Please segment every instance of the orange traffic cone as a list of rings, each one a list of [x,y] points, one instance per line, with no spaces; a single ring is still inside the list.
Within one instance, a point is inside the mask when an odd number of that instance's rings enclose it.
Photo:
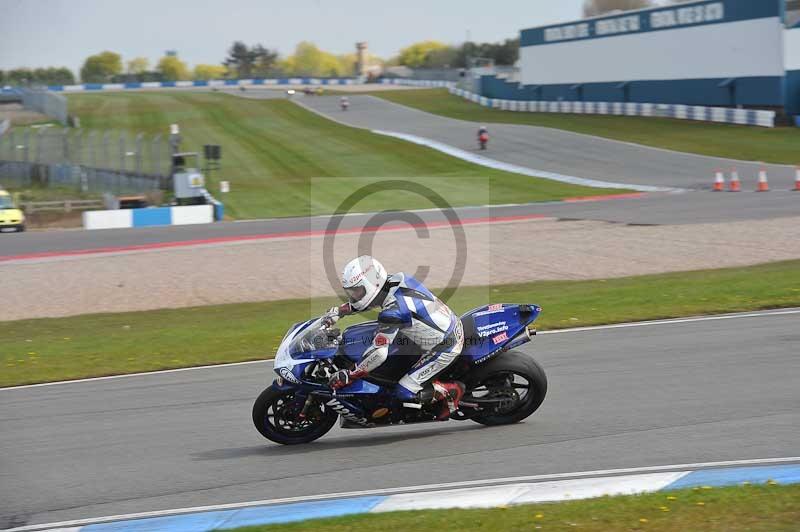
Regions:
[[[731,172],[731,177],[729,185],[729,191],[734,192],[738,192],[741,190],[741,186],[739,177],[737,169],[733,168]]]
[[[715,170],[715,181],[713,186],[713,190],[718,192],[724,190],[724,173],[720,170]]]
[[[757,189],[755,190],[758,192],[762,192],[769,191],[767,176],[767,170],[763,168],[759,172]]]
[[[795,184],[794,191],[800,191],[800,166],[798,166],[796,170]]]

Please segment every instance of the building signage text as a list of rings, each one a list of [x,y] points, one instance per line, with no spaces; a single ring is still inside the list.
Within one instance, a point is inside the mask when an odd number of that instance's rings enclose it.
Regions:
[[[637,32],[650,29],[661,29],[686,26],[723,21],[725,17],[725,7],[723,2],[715,2],[701,5],[678,7],[671,9],[648,12],[590,21],[548,28],[544,29],[544,42],[554,42],[593,37],[599,37]]]

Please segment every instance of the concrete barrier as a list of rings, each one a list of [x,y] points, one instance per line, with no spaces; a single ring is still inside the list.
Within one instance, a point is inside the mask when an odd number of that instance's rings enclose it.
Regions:
[[[122,228],[145,227],[172,225],[202,224],[214,222],[214,205],[197,205],[195,206],[158,207],[151,208],[90,211],[83,212],[83,227],[88,230]]]
[[[83,225],[85,229],[102,229],[125,228],[133,227],[132,217],[132,210],[127,209],[123,210],[114,210],[92,211],[87,211],[83,213]]]
[[[214,221],[214,205],[198,205],[196,206],[173,207],[169,208],[171,215],[171,225],[185,225],[211,223]]]

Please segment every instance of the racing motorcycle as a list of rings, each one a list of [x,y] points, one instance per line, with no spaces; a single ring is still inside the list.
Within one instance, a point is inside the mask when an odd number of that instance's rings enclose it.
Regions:
[[[328,380],[339,369],[353,369],[372,342],[378,324],[374,320],[354,325],[343,331],[328,327],[325,315],[292,326],[279,345],[274,363],[274,370],[278,376],[260,395],[255,402],[252,414],[254,425],[265,438],[281,444],[298,444],[311,442],[326,434],[340,417],[342,428],[368,428],[435,421],[440,405],[401,404],[393,392],[397,383],[424,355],[418,347],[398,336],[391,346],[387,360],[368,376],[336,391],[329,387]],[[536,330],[531,326],[541,311],[540,306],[524,304],[493,304],[474,309],[461,317],[464,330],[464,345],[461,355],[436,378],[445,381],[458,380],[465,384],[466,390],[457,410],[450,415],[451,420],[471,420],[484,425],[501,425],[517,423],[534,413],[544,400],[547,389],[546,374],[533,358],[513,349],[530,341]]]
[[[488,131],[487,133],[486,131],[480,133],[478,137],[479,147],[482,150],[486,150],[489,139]]]

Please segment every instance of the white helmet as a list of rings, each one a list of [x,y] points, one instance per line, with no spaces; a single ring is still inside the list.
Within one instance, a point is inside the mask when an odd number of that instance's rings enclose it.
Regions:
[[[342,273],[342,285],[348,296],[351,306],[356,310],[361,311],[367,309],[374,300],[386,282],[388,277],[385,269],[382,264],[371,256],[364,255],[350,261],[345,267]]]

